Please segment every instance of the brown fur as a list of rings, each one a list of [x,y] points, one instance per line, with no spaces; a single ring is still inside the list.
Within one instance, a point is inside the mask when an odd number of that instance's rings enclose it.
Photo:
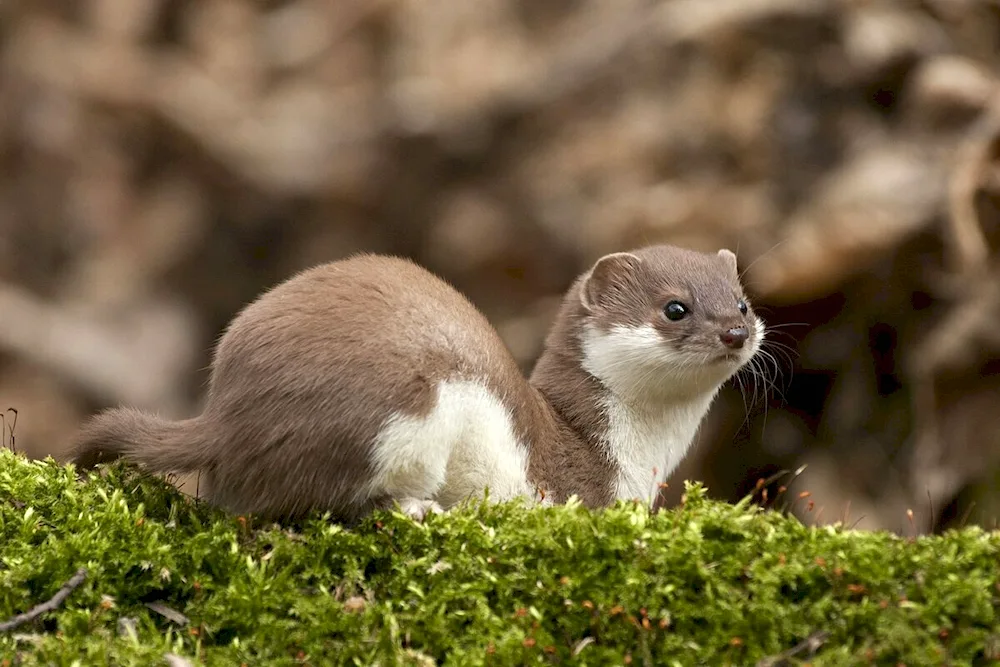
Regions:
[[[605,425],[595,403],[604,387],[581,367],[580,328],[585,318],[602,326],[648,320],[666,297],[674,294],[704,302],[706,318],[722,321],[723,303],[739,287],[734,265],[730,271],[727,258],[662,246],[604,259],[570,288],[529,384],[507,348],[481,312],[448,284],[406,259],[361,255],[309,269],[268,291],[236,316],[216,347],[205,411],[191,420],[171,422],[125,407],[103,412],[84,425],[75,445],[74,460],[82,469],[123,456],[159,472],[201,470],[208,476],[211,501],[231,511],[278,519],[298,517],[312,510],[326,510],[343,519],[352,519],[391,499],[377,497],[359,504],[353,494],[372,473],[371,446],[386,417],[399,411],[421,417],[433,408],[435,384],[446,379],[474,379],[486,385],[512,413],[516,435],[529,447],[528,477],[557,502],[577,493],[587,505],[598,506],[611,502],[613,466],[600,441]],[[694,321],[675,343],[691,345],[704,326]]]

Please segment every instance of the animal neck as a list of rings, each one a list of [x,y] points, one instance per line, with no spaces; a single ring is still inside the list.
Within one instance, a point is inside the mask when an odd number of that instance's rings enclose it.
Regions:
[[[565,489],[570,493],[600,495],[600,503],[639,498],[648,502],[652,501],[666,477],[675,470],[688,452],[702,421],[717,393],[717,386],[707,391],[691,393],[656,391],[656,387],[646,387],[647,391],[614,392],[571,356],[554,352],[543,355],[532,374],[531,383],[559,426],[556,442],[561,454],[573,452],[572,456],[553,456],[548,442],[537,443],[533,456],[544,470],[548,461],[563,460],[560,470],[546,470],[541,478],[554,481],[558,491]],[[564,473],[573,467],[573,460],[589,460],[589,468],[602,470],[602,479],[583,479]]]
[[[658,397],[654,394],[641,399],[633,396],[623,397],[607,391],[600,404],[607,415],[607,427],[603,441],[609,455],[615,461],[618,472],[613,486],[616,499],[639,499],[652,503],[662,483],[680,464],[688,452],[716,393],[712,391],[683,397],[674,396]]]
[[[529,381],[540,414],[544,414],[547,427],[530,442],[529,471],[531,479],[558,503],[575,494],[588,507],[604,506],[613,502],[616,470],[614,459],[609,455],[604,441],[607,428],[607,416],[599,401],[603,391],[599,380],[586,372],[579,364],[579,348],[572,338],[558,337],[559,330],[566,322],[560,322],[530,375]],[[562,342],[552,345],[553,337]]]

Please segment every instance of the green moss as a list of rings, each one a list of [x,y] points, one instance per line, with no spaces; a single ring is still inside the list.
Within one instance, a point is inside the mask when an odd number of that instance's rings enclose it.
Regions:
[[[595,513],[576,506],[530,509],[517,504],[475,505],[417,524],[392,512],[379,513],[353,531],[316,518],[293,531],[270,525],[256,529],[179,495],[159,480],[146,478],[121,465],[81,483],[72,469],[0,452],[0,622],[52,596],[81,565],[89,569],[87,580],[53,613],[0,639],[0,653],[12,664],[161,664],[169,651],[203,664],[519,664],[530,663],[621,664],[627,655],[633,664],[749,664],[785,651],[819,630],[830,634],[811,664],[987,664],[997,651],[1000,535],[973,528],[915,540],[835,528],[810,528],[777,513],[709,501],[699,486],[689,486],[684,507],[654,515],[629,503]],[[155,600],[191,619],[181,627],[146,607]],[[120,618],[134,619],[135,634],[120,632]]]

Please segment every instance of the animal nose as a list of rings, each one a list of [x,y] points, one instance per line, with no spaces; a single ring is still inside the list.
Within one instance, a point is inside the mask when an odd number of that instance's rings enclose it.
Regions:
[[[742,348],[749,336],[748,328],[742,327],[731,328],[720,334],[720,338],[723,344],[730,348],[737,349]]]

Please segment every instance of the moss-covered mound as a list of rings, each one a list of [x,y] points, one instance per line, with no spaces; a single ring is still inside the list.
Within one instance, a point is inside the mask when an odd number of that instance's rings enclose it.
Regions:
[[[168,653],[206,664],[611,664],[744,664],[809,661],[813,664],[987,664],[998,655],[1000,536],[974,529],[915,540],[829,528],[809,528],[778,514],[708,501],[699,487],[689,487],[684,507],[652,515],[644,508],[625,504],[599,513],[572,506],[529,509],[516,504],[473,506],[418,524],[393,513],[380,513],[353,531],[316,519],[292,531],[272,526],[257,528],[184,498],[156,479],[144,478],[122,467],[81,484],[71,468],[0,453],[0,623],[52,597],[83,566],[87,578],[53,611],[0,635],[0,664],[164,664]]]

